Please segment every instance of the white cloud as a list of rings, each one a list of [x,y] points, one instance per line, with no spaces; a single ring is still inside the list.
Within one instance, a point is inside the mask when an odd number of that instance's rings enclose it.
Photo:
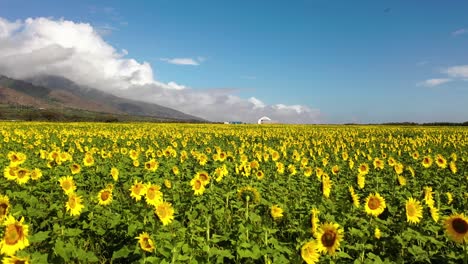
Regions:
[[[456,66],[450,67],[444,70],[443,72],[447,74],[451,77],[458,78],[468,78],[468,65],[458,65],[460,66]]]
[[[460,29],[459,29],[453,32],[452,31],[452,36],[457,36],[468,33],[468,29],[464,28]]]
[[[11,22],[0,17],[0,73],[18,79],[28,78],[44,74],[61,76],[67,78],[80,85],[92,87],[126,97],[166,106],[213,121],[238,120],[248,122],[255,122],[261,116],[268,116],[274,120],[286,123],[313,123],[320,122],[321,115],[319,110],[299,105],[288,106],[283,104],[269,105],[256,98],[243,99],[235,95],[231,89],[209,89],[203,90],[191,88],[173,81],[166,84],[156,80],[153,75],[153,70],[150,64],[146,62],[139,62],[131,58],[127,58],[128,51],[124,50],[118,51],[106,42],[93,26],[87,23],[78,23],[62,19],[56,20],[48,18],[29,18],[23,21]],[[206,59],[198,56],[196,59],[186,58],[176,58],[167,60],[181,64],[197,65]]]
[[[198,61],[194,59],[190,58],[161,58],[161,60],[171,64],[180,65],[187,65],[198,66],[202,60],[198,59]]]
[[[430,79],[426,80],[423,82],[419,83],[419,85],[429,87],[434,87],[448,82],[452,81],[452,79],[446,78],[433,78],[435,79]]]

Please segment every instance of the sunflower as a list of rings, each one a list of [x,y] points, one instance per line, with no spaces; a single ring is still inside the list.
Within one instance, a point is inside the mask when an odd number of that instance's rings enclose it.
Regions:
[[[172,184],[170,180],[169,179],[165,179],[164,181],[164,185],[167,189],[171,189],[172,188]]]
[[[319,167],[316,167],[316,175],[319,180],[320,180],[323,174],[323,169]]]
[[[276,220],[277,220],[283,217],[283,212],[284,212],[282,208],[277,205],[272,205],[270,209],[270,213],[273,219]]]
[[[30,173],[28,169],[24,168],[18,168],[18,170],[16,172],[17,177],[16,178],[16,182],[21,185],[27,183],[29,181],[30,177]]]
[[[343,161],[347,161],[349,157],[348,153],[346,152],[342,152],[342,157]]]
[[[118,181],[119,175],[119,170],[117,168],[113,167],[112,166],[110,173],[114,181]]]
[[[59,181],[60,185],[63,190],[67,195],[74,192],[76,190],[76,186],[72,177],[70,176],[64,176],[59,179]]]
[[[203,183],[199,177],[194,177],[191,181],[190,183],[192,187],[192,190],[194,190],[194,194],[197,195],[201,195],[203,194],[205,190],[205,185],[204,187]]]
[[[24,219],[22,216],[18,222],[14,217],[9,215],[3,224],[5,227],[4,236],[0,243],[0,252],[5,255],[12,256],[17,252],[15,251],[21,250],[25,248],[29,245],[29,241],[27,237],[28,236],[29,226],[23,223]]]
[[[353,187],[352,186],[348,186],[350,187],[348,188],[352,199],[353,205],[358,208],[360,207],[359,197],[355,192]]]
[[[364,174],[360,174],[360,172],[357,176],[357,183],[359,188],[362,189],[365,187],[365,176]]]
[[[436,163],[439,168],[445,169],[447,166],[447,162],[445,158],[441,155],[439,155],[441,154],[437,155],[436,159]]]
[[[36,168],[30,172],[30,178],[33,180],[38,180],[43,176],[42,171],[38,168]]]
[[[157,185],[149,183],[146,186],[146,193],[145,198],[146,202],[150,205],[156,206],[162,202],[163,197],[163,193],[159,190],[162,188],[158,185]]]
[[[263,171],[259,170],[256,172],[257,179],[261,180],[264,179],[265,175]]]
[[[398,178],[398,181],[401,186],[405,186],[407,182],[405,177],[401,175],[398,175],[397,180]]]
[[[98,203],[101,205],[109,205],[112,201],[113,200],[112,189],[110,188],[104,188],[99,192],[97,196],[98,200]]]
[[[425,195],[424,200],[426,204],[430,207],[434,207],[435,203],[433,196],[432,187],[430,187],[426,186],[425,188],[424,186],[424,191]]]
[[[148,252],[152,252],[155,250],[154,241],[152,240],[147,232],[143,232],[137,237],[135,238],[138,239],[138,242],[141,248],[142,249]]]
[[[415,172],[413,168],[409,166],[408,165],[407,169],[410,173],[412,177],[415,177]]]
[[[374,168],[377,169],[383,170],[384,168],[384,162],[378,158],[375,158],[373,162]]]
[[[82,197],[75,194],[76,193],[73,193],[69,194],[67,203],[66,204],[66,208],[67,212],[70,211],[70,215],[73,216],[79,215],[84,207],[84,206],[82,203]]]
[[[444,226],[447,233],[450,238],[454,241],[459,243],[463,243],[465,241],[463,240],[468,241],[468,218],[463,214],[452,214],[452,215],[446,218],[444,222]]]
[[[180,172],[179,168],[177,166],[173,166],[172,169],[172,171],[174,175],[178,175]]]
[[[282,174],[280,175],[284,174],[285,168],[284,164],[281,162],[276,162],[276,164],[275,162],[278,174]]]
[[[350,169],[353,169],[354,168],[354,164],[355,164],[353,160],[351,159],[349,159],[349,164],[348,164]]]
[[[304,172],[303,172],[305,177],[309,177],[311,176],[313,171],[311,167],[309,166],[305,166],[304,168]]]
[[[142,183],[137,180],[136,179],[134,183],[129,190],[131,192],[130,196],[134,198],[136,201],[140,201],[142,196],[146,193],[146,186]]]
[[[438,222],[440,215],[439,217],[438,209],[435,207],[431,207],[429,208],[430,210],[431,218],[436,222]]]
[[[429,156],[425,156],[422,161],[422,164],[424,168],[428,168],[432,165],[433,161],[431,157]]]
[[[366,213],[373,216],[378,216],[385,210],[386,206],[385,199],[377,193],[374,194],[372,193],[366,198],[365,209]]]
[[[415,160],[418,160],[419,158],[419,152],[415,151],[417,152],[415,152],[412,154],[412,158]]]
[[[338,165],[334,165],[331,170],[333,175],[337,175],[339,173],[340,169]]]
[[[415,224],[420,222],[423,215],[423,209],[420,202],[410,197],[406,202],[405,206],[406,210],[406,213],[407,221],[411,223]]]
[[[289,164],[287,168],[287,169],[289,173],[289,175],[291,175],[292,176],[297,174],[297,172],[296,168],[294,164]]]
[[[16,180],[17,176],[18,167],[10,166],[6,166],[4,170],[4,177],[8,180]]]
[[[89,167],[89,166],[93,166],[95,162],[93,157],[92,154],[87,153],[83,159],[83,162],[84,166]]]
[[[449,164],[449,167],[452,173],[452,174],[456,174],[458,170],[456,165],[455,161],[451,161]]]
[[[404,165],[400,163],[396,163],[394,166],[394,168],[395,172],[399,175],[403,173]]]
[[[155,212],[158,217],[164,226],[169,224],[173,221],[174,217],[174,210],[171,203],[165,202],[160,202],[156,207]]]
[[[8,196],[0,195],[0,224],[6,216],[7,216],[10,209],[10,204]]]
[[[308,264],[314,264],[318,262],[320,257],[320,253],[318,251],[318,246],[316,242],[314,241],[310,241],[308,242],[302,246],[301,251],[301,256],[304,261]]]
[[[452,193],[448,192],[446,192],[447,199],[447,203],[450,205],[453,201],[453,197]]]
[[[9,152],[7,155],[10,161],[10,165],[14,167],[18,166],[25,162],[27,158],[25,154],[20,152]]]
[[[374,232],[374,236],[376,239],[380,239],[381,237],[381,230],[379,228],[375,228]]]
[[[11,256],[7,256],[2,259],[2,264],[30,264],[29,257],[23,257]]]
[[[327,198],[329,198],[332,185],[332,182],[329,177],[328,174],[324,173],[322,176],[322,189],[323,195]]]
[[[209,174],[205,171],[199,171],[201,172],[197,172],[195,177],[198,177],[204,186],[205,186],[210,183],[210,178]]]
[[[396,161],[393,157],[389,157],[387,163],[388,161],[388,165],[392,167],[396,165]]]
[[[314,237],[316,237],[319,221],[318,214],[319,216],[320,211],[318,209],[314,208],[313,208],[311,212],[312,213],[311,218],[312,233]]]
[[[358,168],[359,175],[360,174],[365,175],[369,173],[369,168],[368,164],[364,163],[362,163]]]
[[[146,167],[144,168],[150,171],[153,172],[157,170],[159,166],[159,163],[154,159],[149,160],[151,161],[145,162],[144,166]]]
[[[341,240],[343,239],[343,231],[337,223],[326,223],[321,225],[317,233],[317,240],[319,241],[318,246],[318,251],[323,253],[327,253],[330,255],[334,255],[336,250],[339,248]]]
[[[243,201],[245,202],[258,203],[260,202],[260,195],[257,189],[253,187],[249,186],[245,186],[238,190],[238,198]]]

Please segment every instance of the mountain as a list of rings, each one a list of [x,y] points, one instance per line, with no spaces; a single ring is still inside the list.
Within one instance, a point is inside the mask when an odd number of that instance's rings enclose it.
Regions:
[[[206,120],[166,107],[155,104],[148,103],[122,98],[93,88],[81,86],[65,78],[54,76],[40,76],[24,80],[17,80],[0,75],[0,104],[19,107],[18,106],[29,108],[44,110],[58,110],[62,111],[65,109],[69,112],[83,113],[83,111],[100,115],[123,116],[131,116],[140,117],[136,119],[163,121],[198,122],[206,122]]]

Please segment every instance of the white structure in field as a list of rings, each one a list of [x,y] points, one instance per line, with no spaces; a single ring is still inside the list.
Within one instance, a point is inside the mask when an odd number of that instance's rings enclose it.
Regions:
[[[273,120],[268,117],[264,116],[265,117],[261,117],[258,121],[257,123],[260,124],[275,124],[279,122]]]

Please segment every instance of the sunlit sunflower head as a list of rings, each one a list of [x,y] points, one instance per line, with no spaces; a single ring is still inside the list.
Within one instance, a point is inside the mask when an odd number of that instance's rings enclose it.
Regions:
[[[453,202],[453,196],[451,192],[446,192],[447,202],[449,205]]]
[[[84,206],[82,203],[82,197],[74,193],[72,193],[68,195],[68,200],[66,204],[66,209],[70,214],[72,216],[80,215],[81,212],[84,207]]]
[[[357,183],[359,188],[362,189],[365,187],[365,175],[360,173],[357,176]]]
[[[25,257],[9,256],[5,256],[2,260],[2,264],[30,264],[29,257]]]
[[[74,175],[80,173],[81,169],[81,166],[79,164],[73,163],[75,164],[70,165],[70,169],[72,174]]]
[[[317,208],[313,208],[311,211],[311,224],[312,228],[311,230],[314,237],[318,237],[316,236],[317,232],[319,223],[319,219],[318,217],[320,213],[320,212]]]
[[[445,169],[447,166],[447,161],[443,156],[439,154],[440,155],[437,155],[435,160],[438,167],[441,168]]]
[[[158,185],[157,185],[149,183],[146,186],[146,193],[145,197],[146,201],[149,205],[156,206],[163,201],[163,193],[159,190],[162,188]]]
[[[428,168],[432,165],[433,161],[431,157],[429,156],[425,156],[422,161],[422,164],[424,168]]]
[[[89,167],[89,166],[93,166],[95,162],[94,157],[93,158],[92,154],[87,153],[87,155],[86,153],[83,159],[83,162],[84,166]]]
[[[372,193],[366,198],[365,209],[366,213],[368,214],[376,217],[380,215],[385,210],[386,206],[385,199],[377,193],[374,194]]]
[[[374,168],[376,169],[380,169],[380,170],[384,169],[384,162],[378,158],[375,158],[373,162]]]
[[[277,205],[272,205],[270,209],[270,213],[273,219],[276,220],[281,219],[283,216],[283,212],[284,212],[282,208]]]
[[[141,198],[146,192],[146,185],[142,183],[137,180],[136,179],[134,183],[129,190],[131,191],[131,192],[130,196],[134,198],[137,201],[141,200]]]
[[[305,166],[303,169],[304,176],[306,177],[310,177],[312,175],[313,171],[313,169],[309,166]]]
[[[323,253],[327,253],[330,255],[334,255],[337,249],[338,249],[343,238],[343,231],[337,223],[326,223],[321,225],[317,232],[318,250]]]
[[[398,182],[400,186],[405,186],[407,182],[405,177],[401,175],[398,175],[397,180],[398,178]]]
[[[64,176],[59,179],[60,186],[67,195],[74,192],[76,190],[76,186],[74,181],[72,177],[70,176]]]
[[[381,237],[381,230],[379,228],[375,228],[374,232],[374,236],[376,239],[380,239]]]
[[[113,198],[112,189],[108,188],[105,188],[100,191],[99,192],[97,196],[98,202],[101,205],[108,205],[112,202]]]
[[[8,197],[3,195],[0,195],[0,223],[5,219],[9,212],[11,206]]]
[[[8,166],[4,168],[4,177],[8,180],[16,180],[17,176],[17,172],[19,168],[15,166]]]
[[[10,152],[7,154],[9,161],[10,159],[10,165],[14,167],[17,166],[18,166],[25,162],[27,158],[25,154],[20,152]]]
[[[154,241],[152,240],[147,232],[143,232],[137,237],[135,238],[137,239],[141,249],[148,252],[153,252],[155,249]]]
[[[353,204],[356,208],[359,208],[360,206],[359,196],[356,194],[354,188],[352,186],[348,186],[350,187],[348,188],[350,193]]]
[[[389,157],[387,161],[389,166],[393,167],[394,166],[396,165],[396,161],[393,157]]]
[[[113,167],[112,166],[110,173],[110,174],[112,177],[114,181],[118,181],[119,175],[119,170],[117,168]]]
[[[337,175],[339,173],[340,169],[338,165],[334,165],[331,170],[333,175]]]
[[[193,190],[195,195],[202,195],[204,193],[205,189],[205,187],[203,183],[199,177],[194,177],[191,181],[190,183],[192,187],[192,191]]]
[[[33,169],[30,173],[30,178],[33,180],[38,180],[43,176],[42,171],[38,168]]]
[[[159,164],[155,159],[151,159],[150,161],[145,162],[145,164],[144,165],[146,170],[153,172],[157,170],[159,166]]]
[[[172,171],[174,175],[178,175],[180,172],[179,168],[177,166],[173,166],[172,169]]]
[[[169,179],[165,179],[164,181],[164,185],[167,189],[171,189],[172,188],[172,184],[170,180]]]
[[[201,172],[197,172],[195,177],[198,177],[203,184],[204,185],[206,186],[210,182],[210,178],[209,174],[205,171],[199,171]]]
[[[174,210],[171,203],[165,202],[161,202],[156,206],[155,211],[156,214],[164,226],[170,224],[174,219]]]
[[[435,222],[437,223],[438,222],[440,217],[439,215],[438,208],[436,207],[430,207],[429,210],[430,208],[430,213],[431,217],[434,221]]]
[[[422,217],[423,217],[423,209],[420,202],[416,200],[411,197],[407,200],[405,204],[407,221],[410,223],[416,224],[420,222]]]
[[[262,170],[258,170],[255,174],[257,178],[257,179],[261,180],[264,179],[265,175],[263,171]]]
[[[453,214],[445,219],[444,224],[445,229],[449,237],[454,241],[458,243],[464,243],[468,242],[468,217],[467,217],[463,214]]]
[[[359,174],[365,175],[368,174],[369,170],[369,167],[367,163],[363,163],[359,165],[358,170]]]
[[[6,219],[3,224],[5,227],[4,236],[0,243],[0,252],[5,255],[12,256],[17,252],[15,251],[21,250],[25,248],[29,245],[28,235],[29,229],[29,225],[23,224],[24,220],[23,216],[18,222],[14,217],[10,215]]]
[[[412,177],[415,177],[415,172],[413,168],[409,166],[408,165],[407,169],[410,173]]]
[[[417,152],[415,152],[412,154],[412,158],[415,160],[418,160],[419,158],[419,152],[415,151]]]
[[[321,178],[323,174],[323,169],[319,167],[316,167],[316,170],[315,170],[317,178],[320,179],[321,179]]]
[[[260,194],[256,188],[249,186],[245,186],[238,190],[238,198],[243,201],[246,202],[255,203],[259,203],[260,201]]]
[[[424,188],[424,200],[426,204],[430,207],[434,207],[435,203],[433,196],[432,187],[426,186]]]
[[[456,174],[458,170],[456,165],[455,161],[451,161],[449,164],[450,172],[451,170],[452,174]]]
[[[18,170],[16,172],[17,177],[16,178],[16,182],[21,185],[27,183],[29,181],[30,177],[30,173],[28,169],[24,168],[18,168]]]
[[[314,264],[318,262],[320,257],[320,254],[318,250],[318,243],[314,241],[310,241],[306,243],[301,247],[301,256],[304,261],[308,264]]]
[[[396,163],[394,166],[394,168],[395,172],[399,175],[403,173],[404,165],[400,163]]]

